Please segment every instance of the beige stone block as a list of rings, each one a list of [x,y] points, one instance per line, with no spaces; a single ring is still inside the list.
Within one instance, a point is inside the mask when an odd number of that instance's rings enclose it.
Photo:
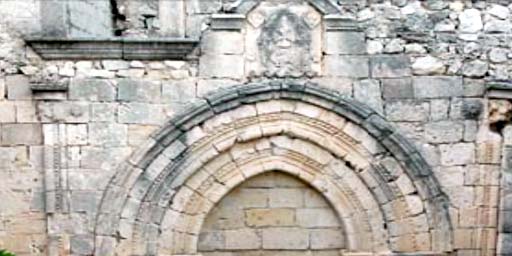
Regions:
[[[301,249],[307,249],[309,246],[309,233],[306,229],[294,228],[270,228],[262,230],[263,249],[281,249],[283,250],[288,249],[292,249],[296,250]]]
[[[314,209],[297,209],[297,222],[299,226],[304,227],[312,228],[327,227],[339,227],[340,223],[339,219],[331,208],[316,208]]]
[[[475,246],[473,246],[474,242],[474,231],[471,229],[455,229],[454,232],[454,248],[459,249],[471,249]]]
[[[225,240],[225,249],[230,250],[244,250],[257,249],[261,248],[261,239],[255,230],[249,229],[242,229],[238,230],[228,230],[224,232]]]
[[[268,190],[259,188],[238,188],[229,193],[228,197],[220,202],[219,207],[228,207],[241,209],[254,208],[266,208],[268,205],[267,201],[268,199]]]
[[[17,101],[15,102],[16,112],[16,122],[25,123],[29,123],[38,122],[36,107],[36,106],[35,102],[21,101]]]
[[[342,230],[338,229],[315,229],[310,231],[310,249],[335,249],[344,248],[345,244],[345,239]]]
[[[66,137],[68,145],[86,145],[88,141],[87,138],[88,138],[87,125],[85,124],[78,124],[74,125],[72,124],[68,124],[70,125],[66,125],[66,129],[67,135]]]
[[[304,193],[303,189],[293,188],[281,188],[269,190],[269,205],[271,208],[290,207],[303,207],[304,197]]]
[[[15,106],[12,102],[0,102],[0,123],[14,123],[16,119],[16,115]]]
[[[305,192],[304,196],[305,206],[307,208],[321,208],[328,207],[329,205],[327,201],[320,193],[313,189],[307,189]]]
[[[287,226],[291,226],[295,224],[295,209],[287,209],[275,208],[273,209],[253,209],[245,210],[246,218],[246,222],[248,226],[255,227],[264,227]]]

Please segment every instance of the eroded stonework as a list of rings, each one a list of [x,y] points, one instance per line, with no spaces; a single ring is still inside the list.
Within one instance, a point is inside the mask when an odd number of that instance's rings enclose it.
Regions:
[[[0,246],[19,255],[80,256],[151,255],[174,256],[291,255],[324,256],[442,255],[451,256],[509,256],[512,251],[512,141],[510,80],[512,76],[512,6],[508,1],[330,0],[115,0],[32,0],[28,1],[0,1],[0,125]]]

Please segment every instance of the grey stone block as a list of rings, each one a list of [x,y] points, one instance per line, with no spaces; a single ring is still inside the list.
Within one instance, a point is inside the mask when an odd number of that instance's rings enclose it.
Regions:
[[[83,0],[81,1],[72,1],[68,2],[68,8],[67,12],[68,18],[66,26],[69,26],[69,37],[106,37],[111,36],[113,31],[112,20],[112,15],[109,0]]]
[[[366,53],[365,34],[360,32],[334,31],[328,31],[325,36],[324,45],[325,52],[328,54],[362,54]]]
[[[132,103],[121,104],[118,108],[118,122],[122,123],[135,124],[162,124],[166,117],[162,106],[154,104],[142,103],[137,103]]]
[[[71,252],[74,254],[79,255],[92,255],[94,247],[94,237],[91,235],[72,235],[70,239]]]
[[[114,101],[116,98],[116,91],[114,86],[109,82],[105,80],[95,79],[76,79],[71,81],[69,88],[69,98],[73,100],[101,101]]]
[[[425,102],[421,102],[412,100],[397,100],[386,103],[385,108],[385,113],[387,117],[390,121],[409,121],[422,122],[428,120],[429,116],[429,104]]]
[[[412,79],[408,78],[395,78],[393,79],[381,79],[382,83],[383,97],[385,99],[410,98],[414,98],[414,92],[412,84]]]
[[[381,93],[381,89],[379,81],[375,80],[368,79],[366,80],[362,80],[354,83],[354,98],[359,101],[364,103],[375,110],[377,112],[383,114],[383,105]]]
[[[101,196],[101,194],[98,194],[92,191],[72,191],[71,194],[71,198],[70,202],[71,206],[71,212],[75,212],[88,213],[90,214],[95,213],[99,204]]]
[[[244,74],[244,60],[243,56],[239,55],[224,55],[220,54],[214,55],[207,54],[202,56],[200,60],[199,71],[200,76],[204,77],[219,78],[232,78],[236,79],[241,78]]]
[[[162,102],[191,102],[195,98],[196,90],[196,82],[193,80],[182,80],[180,81],[164,82],[162,85]]]
[[[30,88],[28,77],[23,75],[16,75],[14,76],[7,76],[5,79],[5,83],[7,90],[7,98],[11,100],[28,100],[32,98],[32,92]]]
[[[123,79],[119,81],[118,86],[118,100],[123,101],[146,102],[151,102],[156,103],[160,102],[161,94],[161,84],[157,82],[138,80]]]
[[[458,142],[462,140],[463,136],[464,127],[463,123],[459,122],[449,121],[443,121],[439,122],[429,123],[425,125],[425,138],[427,142],[436,143],[445,143]]]
[[[42,128],[40,124],[35,124],[29,123],[31,124],[5,124],[1,126],[2,145],[38,145],[42,144],[43,139],[42,138]]]
[[[213,31],[211,32],[206,32],[203,36],[201,43],[201,49],[203,54],[243,54],[245,47],[244,38],[241,32],[235,31]]]
[[[436,76],[430,77],[417,77],[413,78],[413,85],[414,89],[415,97],[420,98],[431,98],[454,97],[459,97],[463,95],[464,91],[462,85],[462,78],[458,77]]]
[[[324,58],[325,72],[327,76],[348,77],[363,78],[369,76],[369,63],[367,57],[355,56],[326,55]]]
[[[411,65],[409,57],[402,55],[393,56],[376,56],[371,58],[371,73],[372,77],[377,78],[387,78],[404,77],[411,76]]]
[[[88,125],[89,129],[89,142],[93,145],[100,145],[106,147],[118,146],[122,146],[127,144],[127,126],[122,124],[110,123],[91,123]]]

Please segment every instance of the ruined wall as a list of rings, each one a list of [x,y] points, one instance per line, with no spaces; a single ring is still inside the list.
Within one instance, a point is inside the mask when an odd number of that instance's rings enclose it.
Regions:
[[[364,103],[380,114],[420,150],[449,200],[448,206],[453,232],[452,252],[462,255],[496,255],[496,248],[503,255],[512,252],[512,229],[506,220],[512,209],[508,201],[499,201],[501,192],[508,193],[508,189],[500,190],[502,167],[502,138],[499,127],[490,127],[485,86],[491,80],[511,80],[512,6],[506,1],[367,1],[363,0],[337,1],[341,16],[334,20],[314,6],[315,1],[265,1],[225,28],[211,16],[215,13],[242,13],[244,8],[236,9],[230,1],[154,1],[146,8],[136,1],[117,1],[118,12],[128,18],[111,17],[115,12],[107,1],[87,7],[87,3],[77,7],[72,1],[23,1],[0,1],[0,106],[0,248],[6,248],[20,255],[83,255],[106,255],[95,246],[94,230],[100,204],[111,179],[121,164],[147,141],[152,133],[165,126],[165,120],[187,111],[190,103],[205,102],[205,94],[235,85],[276,79],[308,80]],[[185,60],[43,60],[22,39],[27,36],[44,35],[67,37],[109,37],[116,31],[127,37],[175,36],[201,39],[200,46]],[[29,82],[42,76],[69,81],[69,91],[45,95],[33,95]],[[61,15],[44,15],[60,7]],[[418,239],[430,242],[436,240],[426,235]],[[121,234],[111,240],[123,241],[128,239]],[[282,36],[287,30],[297,38]],[[419,205],[413,212],[424,211]],[[72,16],[75,9],[84,11]],[[419,250],[420,245],[407,250]]]

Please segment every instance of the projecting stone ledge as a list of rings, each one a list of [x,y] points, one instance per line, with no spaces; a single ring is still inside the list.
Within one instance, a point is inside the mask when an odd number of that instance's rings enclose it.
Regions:
[[[93,38],[66,39],[60,38],[42,37],[44,38],[31,38],[24,40],[44,59],[114,59],[137,60],[156,60],[185,59],[193,50],[199,42],[197,39],[178,38],[151,38],[139,39],[117,38],[105,38],[101,39]]]
[[[493,81],[487,83],[487,96],[488,98],[501,99],[512,99],[512,81]]]

